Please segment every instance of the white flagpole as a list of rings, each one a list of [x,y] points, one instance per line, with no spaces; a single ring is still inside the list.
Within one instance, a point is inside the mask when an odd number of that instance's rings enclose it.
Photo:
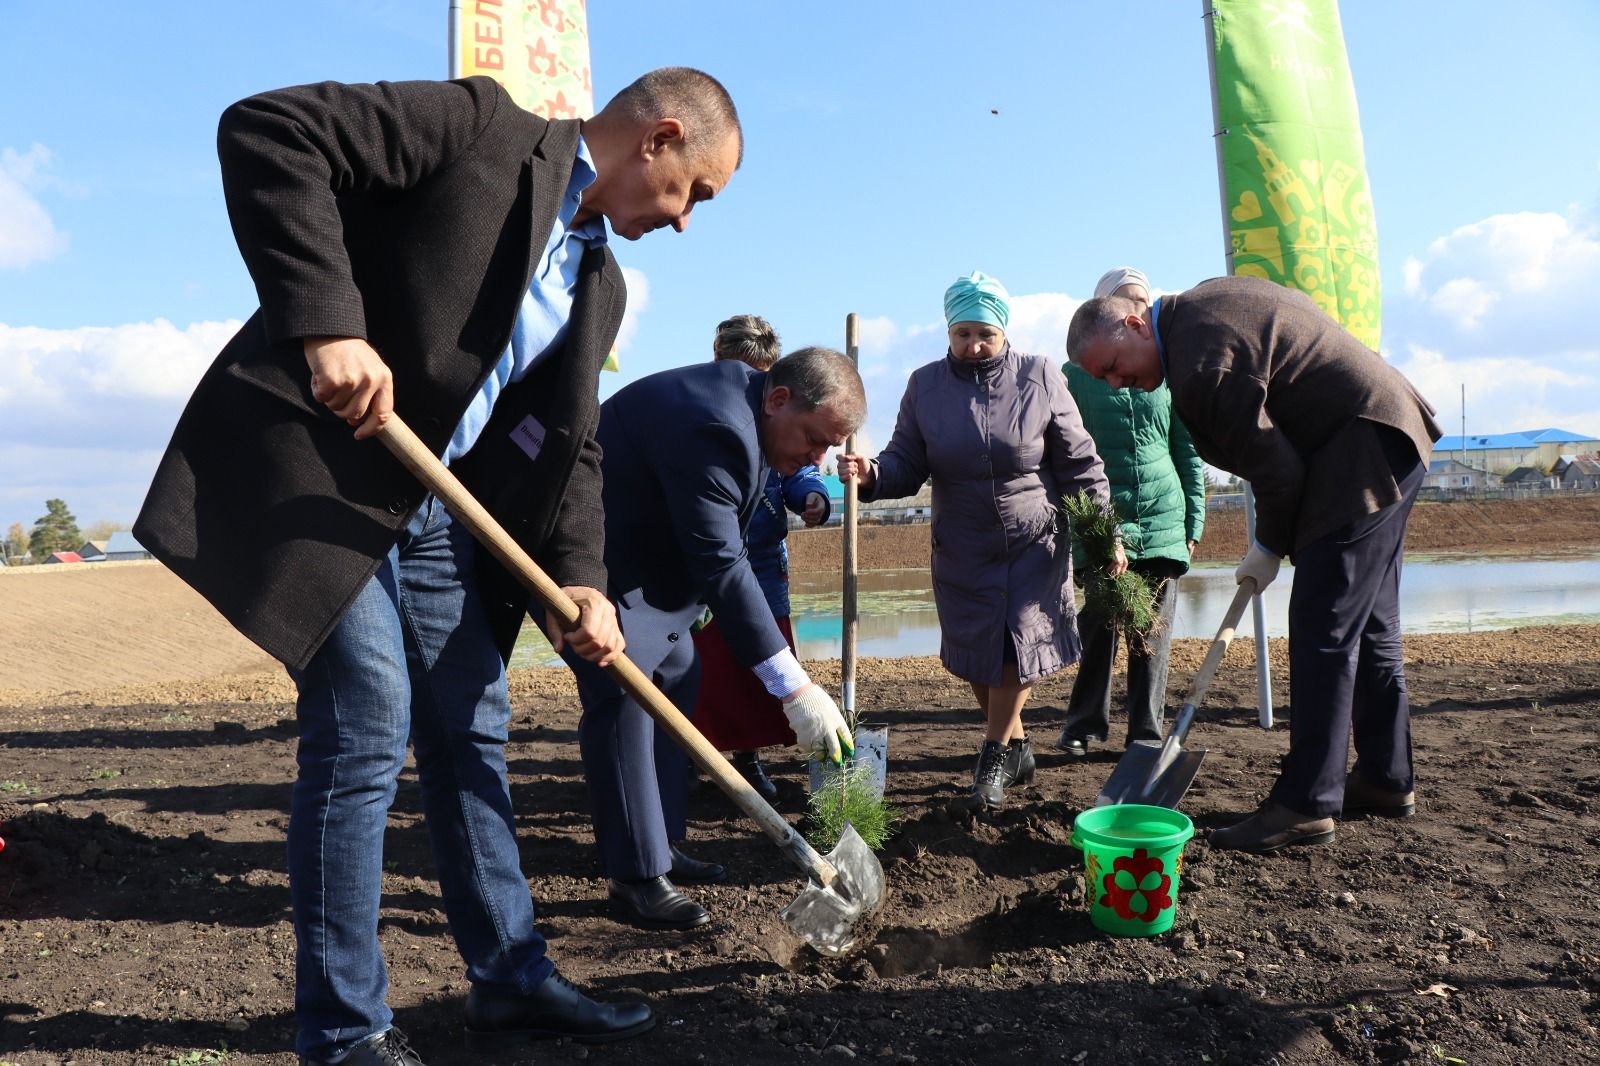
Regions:
[[[1213,115],[1214,139],[1218,169],[1218,186],[1222,211],[1225,263],[1228,274],[1232,274],[1231,228],[1222,139],[1228,133],[1221,126],[1215,55],[1214,12],[1211,0],[1201,0],[1206,33],[1207,55]],[[1271,729],[1274,723],[1269,652],[1266,630],[1263,599],[1259,593],[1252,598],[1252,610],[1254,623],[1258,688],[1258,714],[1260,727]],[[1255,516],[1254,496],[1249,484],[1245,483],[1247,539],[1254,544]]]

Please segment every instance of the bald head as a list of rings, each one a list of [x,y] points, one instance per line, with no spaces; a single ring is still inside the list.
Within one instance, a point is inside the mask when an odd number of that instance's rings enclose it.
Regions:
[[[651,124],[663,119],[676,119],[684,124],[684,146],[692,158],[702,159],[709,153],[720,149],[731,135],[737,143],[736,167],[742,162],[743,142],[742,129],[732,97],[717,79],[701,71],[686,67],[663,67],[646,73],[615,95],[596,117],[607,116],[640,125]]]

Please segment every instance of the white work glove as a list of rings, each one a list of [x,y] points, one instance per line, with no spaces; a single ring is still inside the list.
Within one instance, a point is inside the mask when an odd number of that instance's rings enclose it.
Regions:
[[[842,761],[842,750],[854,755],[853,742],[844,719],[835,702],[822,688],[810,682],[783,700],[783,711],[797,738],[797,744],[801,750],[808,752],[824,752],[836,765]]]
[[[1281,557],[1268,551],[1259,544],[1253,544],[1235,571],[1236,583],[1242,584],[1245,579],[1250,578],[1255,580],[1257,593],[1265,590],[1275,578],[1280,568]]]

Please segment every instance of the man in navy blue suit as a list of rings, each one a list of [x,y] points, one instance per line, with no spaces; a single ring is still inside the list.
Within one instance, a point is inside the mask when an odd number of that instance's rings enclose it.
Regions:
[[[843,354],[823,348],[806,348],[786,356],[763,373],[733,359],[664,371],[631,384],[603,404],[597,440],[603,451],[605,556],[610,588],[631,658],[685,714],[693,714],[699,671],[689,626],[710,605],[737,660],[754,670],[768,690],[781,699],[800,748],[838,760],[852,740],[833,698],[810,680],[786,644],[747,560],[744,535],[772,468],[784,475],[817,463],[865,420],[865,395],[854,365]],[[674,846],[685,834],[688,761],[666,736],[657,741],[653,720],[599,666],[563,651],[577,678],[584,711],[579,732],[596,838],[614,912],[623,920],[653,928],[689,929],[710,921],[705,911],[676,888],[668,873],[681,880],[720,880],[721,867],[687,857]]]

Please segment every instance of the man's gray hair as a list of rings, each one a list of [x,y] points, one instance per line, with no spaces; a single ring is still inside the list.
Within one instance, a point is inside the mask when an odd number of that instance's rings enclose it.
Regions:
[[[1066,345],[1069,360],[1078,364],[1085,348],[1098,339],[1105,338],[1115,343],[1121,340],[1126,329],[1124,322],[1127,315],[1141,313],[1137,301],[1121,296],[1093,297],[1081,305],[1074,314],[1068,330]]]
[[[697,159],[721,146],[730,133],[737,138],[740,164],[744,145],[741,124],[731,96],[717,79],[697,69],[685,67],[662,67],[644,74],[614,96],[604,110],[630,118],[637,123],[652,123],[664,118],[676,118],[685,125],[685,149]]]
[[[852,433],[859,428],[866,416],[866,401],[863,384],[854,363],[846,356],[835,350],[821,347],[806,347],[784,356],[773,365],[767,376],[766,391],[785,385],[802,411],[809,411],[830,403]]]
[[[781,345],[778,333],[772,325],[762,317],[753,315],[735,315],[717,325],[713,347],[716,360],[733,359],[741,361],[758,370],[768,370],[781,356]]]

